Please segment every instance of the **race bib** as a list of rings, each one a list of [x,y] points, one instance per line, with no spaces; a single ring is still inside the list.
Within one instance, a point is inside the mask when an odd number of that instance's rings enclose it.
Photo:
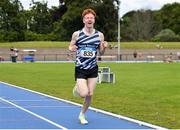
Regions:
[[[80,56],[86,58],[91,58],[95,57],[96,49],[95,48],[83,47],[85,48],[81,48],[80,52]]]

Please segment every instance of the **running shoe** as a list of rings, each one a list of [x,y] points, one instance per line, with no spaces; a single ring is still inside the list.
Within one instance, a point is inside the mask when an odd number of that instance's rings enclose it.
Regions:
[[[73,95],[76,97],[80,97],[79,93],[77,91],[76,85],[73,89]]]
[[[80,114],[79,117],[80,123],[84,125],[87,124],[88,124],[88,122],[85,118],[85,115],[84,114]]]

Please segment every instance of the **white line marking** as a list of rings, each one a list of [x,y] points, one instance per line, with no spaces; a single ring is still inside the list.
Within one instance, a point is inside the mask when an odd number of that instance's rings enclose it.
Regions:
[[[53,99],[49,99],[47,100],[8,100],[11,101],[20,101],[24,102],[22,101],[28,102],[26,101],[33,102],[50,102],[48,101],[53,102],[53,101],[56,102],[58,101]]]
[[[68,130],[68,129],[54,122],[49,120],[44,117],[41,116],[26,109],[24,109],[24,108],[13,103],[0,97],[0,101],[1,100],[14,106],[24,111],[37,117],[55,126],[64,130]]]
[[[22,106],[20,107],[27,108],[77,108],[77,106]],[[7,108],[15,108],[17,107],[9,106],[0,106],[0,109]]]

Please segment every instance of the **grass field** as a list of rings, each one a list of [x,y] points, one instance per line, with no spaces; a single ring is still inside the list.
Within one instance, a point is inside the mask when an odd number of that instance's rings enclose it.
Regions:
[[[161,126],[169,128],[180,128],[180,76],[179,69],[180,63],[114,63],[102,63],[98,66],[109,66],[116,75],[116,84],[98,84],[93,99],[92,106],[98,108],[118,114],[130,117],[150,123]],[[82,99],[76,98],[72,96],[72,89],[75,82],[74,79],[74,63],[8,63],[0,63],[0,80],[6,82],[10,83],[41,92],[61,98],[66,99],[80,103],[82,103]]]
[[[9,48],[13,46],[17,48],[67,48],[69,44],[69,42],[65,41],[67,42],[59,42],[55,41],[57,42],[45,41],[33,41],[31,42],[10,42],[0,43],[0,47],[3,48]],[[121,45],[120,45],[122,49],[158,49],[156,48],[158,44],[164,49],[180,49],[180,42],[121,42]],[[110,42],[108,43],[112,46],[117,46],[117,42]]]

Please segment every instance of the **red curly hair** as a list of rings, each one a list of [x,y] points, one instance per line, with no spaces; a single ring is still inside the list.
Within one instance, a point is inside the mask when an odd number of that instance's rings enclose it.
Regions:
[[[96,14],[94,10],[89,8],[87,9],[85,9],[82,14],[82,17],[86,16],[85,15],[90,13],[94,15],[95,18],[96,16]]]

